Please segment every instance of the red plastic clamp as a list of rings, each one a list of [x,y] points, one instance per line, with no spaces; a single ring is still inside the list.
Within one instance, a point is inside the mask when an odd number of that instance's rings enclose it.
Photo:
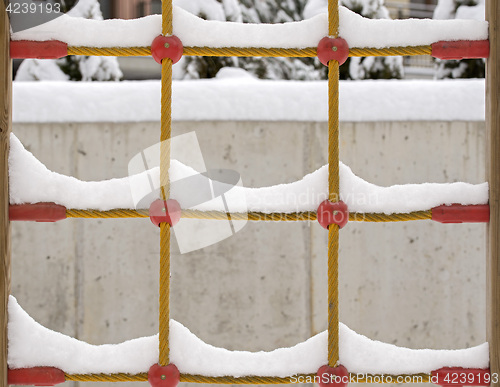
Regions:
[[[153,224],[159,227],[161,223],[168,223],[172,226],[175,226],[179,221],[181,217],[181,208],[179,204],[176,200],[172,199],[165,201],[157,199],[150,205],[149,214],[151,220]]]
[[[173,363],[163,367],[157,364],[156,365],[151,366],[148,373],[148,380],[152,387],[176,387],[180,380],[180,373],[177,368]]]
[[[183,46],[181,40],[177,37],[173,35],[169,36],[158,35],[153,41],[151,47],[152,58],[161,65],[162,59],[170,58],[174,64],[178,62],[181,58],[183,54]]]
[[[11,221],[25,221],[48,222],[55,222],[61,220],[66,219],[66,207],[53,203],[37,203],[33,204],[9,205],[9,217]]]
[[[453,386],[489,386],[491,380],[490,369],[477,369],[455,368],[442,368],[432,372],[431,378],[431,382],[444,387]]]
[[[432,220],[442,223],[489,223],[490,213],[489,205],[467,205],[453,204],[451,205],[444,205],[432,208]]]
[[[344,366],[340,365],[334,368],[325,365],[320,367],[317,373],[319,386],[324,387],[346,387],[349,382],[349,373]]]
[[[349,47],[347,43],[344,39],[340,38],[336,38],[324,37],[320,41],[317,48],[317,55],[321,63],[328,67],[329,60],[337,60],[340,66],[347,60],[349,53]]]
[[[19,41],[10,41],[10,55],[12,59],[24,59],[28,58],[45,59],[56,59],[64,57],[68,55],[67,47],[67,43],[55,40],[47,41],[35,41],[19,40]]]
[[[335,203],[325,200],[319,206],[317,212],[317,219],[320,224],[323,228],[328,229],[329,225],[333,224],[337,224],[339,228],[343,228],[347,223],[349,219],[349,213],[347,205],[341,201]]]
[[[8,385],[24,385],[47,386],[53,386],[65,382],[65,375],[62,370],[52,367],[36,367],[32,368],[10,369],[8,371]]]
[[[489,57],[490,48],[488,40],[482,40],[478,41],[441,41],[431,44],[432,52],[432,56],[439,59],[450,60],[470,59],[485,58]]]

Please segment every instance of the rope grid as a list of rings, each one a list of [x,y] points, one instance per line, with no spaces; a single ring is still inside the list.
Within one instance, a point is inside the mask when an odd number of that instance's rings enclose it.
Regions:
[[[207,56],[228,57],[232,56],[239,57],[317,57],[317,47],[312,47],[301,49],[295,48],[283,49],[285,48],[239,47],[223,47],[219,48],[207,47],[184,47],[183,55],[188,56]],[[354,57],[379,56],[407,56],[432,55],[432,49],[430,45],[423,46],[406,46],[382,48],[350,48],[349,52],[349,56]],[[79,46],[68,46],[68,55],[99,56],[151,56],[151,47],[115,47],[103,48]]]
[[[339,295],[338,290],[339,226],[333,223],[328,229],[328,365],[335,368],[339,362]],[[328,91],[329,115],[328,120],[329,200],[334,203],[340,201],[339,171],[339,63],[332,59],[328,64]],[[160,223],[159,328],[159,366],[169,365],[169,324],[170,264],[170,224]],[[160,183],[161,187],[160,195],[162,200],[167,200],[170,194],[169,180],[171,124],[172,82],[172,61],[164,58],[162,67]],[[190,56],[254,57],[317,57],[317,47],[300,48],[224,47],[219,48],[205,47],[184,47],[183,55]],[[233,377],[229,376],[213,377],[190,374],[180,374],[180,382],[220,384],[287,384],[293,382],[291,377],[265,377],[259,376]],[[432,55],[431,45],[381,48],[350,48],[349,57]],[[104,56],[151,56],[151,47],[120,47],[100,48],[80,46],[69,46],[67,55]],[[230,214],[231,220],[270,221],[312,221],[317,219],[317,213],[313,211],[288,213],[272,213],[254,212]],[[349,213],[349,221],[382,222],[394,222],[432,219],[432,210],[405,213],[388,214],[378,213]],[[68,218],[149,218],[149,210],[114,209],[108,211],[69,209],[65,212]],[[65,374],[66,381],[99,382],[148,381],[148,373],[131,374],[117,373],[115,374]],[[339,20],[338,0],[328,0],[328,33],[330,37],[338,38]],[[181,218],[227,220],[229,214],[221,211],[182,210]],[[166,36],[171,35],[173,27],[172,0],[163,0],[162,5],[162,34]],[[384,375],[386,381],[391,376],[395,384],[398,377],[420,377],[423,383],[430,383],[431,374],[420,373],[411,375]],[[378,375],[367,375],[363,377],[356,376],[356,382],[372,383],[369,378],[375,379]],[[295,375],[297,381],[300,377],[314,380],[316,374]]]
[[[339,358],[338,259],[339,226],[333,225],[329,228],[328,237],[328,362],[331,367],[337,366]],[[170,225],[163,222],[160,226],[160,313],[159,322],[160,350],[159,365],[164,366],[169,363],[169,304],[170,282]],[[339,65],[338,61],[329,61],[329,90],[329,199],[333,202],[339,201],[339,154],[338,147],[339,125],[338,109]],[[165,58],[162,62],[161,158],[160,171],[161,199],[167,200],[169,196],[169,180],[168,171],[170,163],[171,111],[172,83],[172,61]],[[317,55],[316,48],[293,49],[252,47],[248,48],[230,47],[215,48],[207,47],[185,47],[182,55],[211,56],[251,56],[274,57],[313,57]],[[291,221],[316,220],[316,212],[282,213],[267,214],[259,212],[229,214],[219,211],[204,212],[191,210],[182,210],[182,217],[186,218],[227,220],[229,215],[233,220],[244,219],[255,221]],[[120,47],[104,48],[82,47],[68,47],[68,55],[131,56],[151,56],[151,47]],[[432,51],[431,46],[418,46],[414,47],[366,48],[354,48],[349,50],[349,56],[429,55]],[[431,219],[431,211],[420,211],[407,214],[349,214],[349,220],[354,221],[380,222],[403,221]],[[136,218],[149,216],[147,210],[132,210],[118,209],[109,211],[79,210],[67,210],[67,217],[96,218],[120,218],[125,217]],[[329,19],[328,32],[330,36],[338,37],[339,20],[338,1],[328,0]],[[162,35],[172,35],[172,1],[162,1]]]

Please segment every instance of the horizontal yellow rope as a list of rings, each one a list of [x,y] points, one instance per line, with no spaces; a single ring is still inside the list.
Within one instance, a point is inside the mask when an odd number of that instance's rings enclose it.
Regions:
[[[349,56],[354,57],[379,56],[407,56],[428,55],[432,55],[432,49],[430,45],[426,46],[411,46],[401,47],[379,48],[381,49],[373,48],[351,48],[349,51]]]
[[[100,48],[80,46],[68,46],[68,55],[96,56],[151,56],[151,47],[120,47]]]
[[[149,217],[149,210],[116,209],[111,210],[107,211],[91,210],[69,209],[66,212],[66,217],[69,218],[145,218]]]
[[[248,212],[248,213],[228,213],[220,211],[210,211],[186,210],[182,210],[181,218],[201,219],[205,219],[228,220],[229,217],[232,220],[268,221],[306,221],[310,220],[312,221],[317,219],[316,212],[279,213]]]
[[[214,48],[210,47],[184,47],[183,55],[190,56],[212,56],[229,57],[233,56],[240,57],[317,57],[316,47],[311,47],[302,49],[294,48],[287,49],[283,48],[261,48],[255,47],[251,48],[229,47]],[[68,49],[68,55],[101,56],[151,56],[151,47],[121,47],[99,48],[80,46],[70,46]],[[357,57],[368,56],[395,56],[400,55],[404,56],[427,55],[431,55],[432,51],[431,46],[410,46],[406,47],[372,48],[351,48],[349,52],[349,56]]]
[[[182,210],[181,218],[200,219],[227,220],[229,219],[234,220],[267,221],[313,221],[317,219],[316,212],[276,213],[251,212],[247,213],[228,213],[220,211],[212,211]],[[392,222],[422,220],[430,220],[432,217],[431,209],[427,211],[418,211],[407,213],[386,214],[382,213],[349,213],[349,221],[380,222]],[[106,211],[90,210],[68,209],[66,212],[67,218],[149,218],[149,211],[145,209],[143,210],[119,209]]]
[[[277,48],[264,48],[260,47],[251,48],[229,47],[216,48],[206,47],[184,47],[183,55],[192,56],[217,56],[228,57],[232,56],[243,57],[314,57],[317,55],[316,51],[316,47],[312,47],[301,49],[289,48],[291,49]]]
[[[212,377],[199,375],[185,374],[180,374],[180,382],[202,383],[213,384],[290,384],[307,380],[314,380],[316,374],[308,374],[296,375],[292,377],[262,377],[258,376],[234,377],[230,376]],[[65,374],[66,381],[93,382],[119,382],[142,381],[147,381],[148,377],[147,373],[142,373],[133,375],[121,373],[116,374]],[[351,374],[350,377],[354,379],[357,383],[381,383],[380,380],[384,383],[409,383],[417,380],[422,383],[430,383],[431,378],[430,374],[420,373],[422,374],[392,375],[363,375]]]
[[[69,374],[65,373],[65,377],[66,381],[92,382],[121,382],[144,381],[148,381],[148,373],[142,373],[133,375],[124,373],[110,374]]]

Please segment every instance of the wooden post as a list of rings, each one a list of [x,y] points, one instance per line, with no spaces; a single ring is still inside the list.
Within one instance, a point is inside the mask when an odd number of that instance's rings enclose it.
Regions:
[[[487,299],[486,303],[487,313],[487,339],[489,343],[490,359],[490,372],[498,377],[500,370],[500,108],[499,103],[500,99],[500,39],[498,35],[500,23],[500,0],[486,0],[486,17],[489,23],[490,56],[487,61],[486,82],[486,125],[487,129],[486,144],[486,167],[489,186],[490,222],[488,227],[487,258]],[[499,382],[490,384],[493,386],[500,386]]]
[[[10,292],[10,258],[11,248],[10,241],[9,200],[8,177],[8,161],[9,143],[12,121],[12,63],[9,50],[10,44],[10,25],[6,9],[6,0],[0,0],[0,77],[1,81],[0,86],[1,90],[0,95],[0,195],[0,313],[0,387],[7,387],[7,309],[8,299]]]

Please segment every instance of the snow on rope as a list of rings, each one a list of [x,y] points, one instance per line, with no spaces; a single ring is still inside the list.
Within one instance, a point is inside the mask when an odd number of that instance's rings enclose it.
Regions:
[[[48,170],[33,154],[26,150],[14,134],[11,134],[11,147],[9,159],[10,189],[10,204],[17,204],[47,202],[53,202],[71,209],[93,209],[103,211],[118,209],[135,209],[134,201],[131,193],[131,181],[129,177],[100,181],[86,182]],[[488,183],[472,184],[459,182],[446,184],[433,183],[397,185],[389,187],[381,187],[365,181],[354,174],[348,166],[340,164],[340,175],[341,197],[348,205],[351,212],[392,214],[428,210],[439,205],[457,203],[465,205],[487,204],[488,200]],[[327,165],[307,175],[302,180],[292,183],[260,188],[234,187],[235,191],[240,191],[244,195],[234,195],[245,199],[232,205],[233,212],[256,212],[267,213],[280,212],[284,213],[316,211],[320,203],[327,198]],[[197,173],[191,168],[173,159],[170,171],[172,182]],[[212,201],[192,208],[192,210],[209,211],[224,211],[220,204]],[[179,196],[174,185],[172,195],[182,206],[186,199]],[[147,171],[154,179],[159,179],[159,169]],[[144,209],[148,208],[151,203],[145,203]]]
[[[321,14],[303,21],[278,24],[257,24],[224,22],[201,19],[178,7],[173,8],[173,34],[180,38],[185,47],[204,47],[211,48],[234,47],[251,47],[297,49],[316,48],[319,40],[328,34],[327,14]],[[488,22],[472,20],[438,20],[420,19],[396,20],[370,19],[364,18],[344,7],[340,7],[340,22],[339,33],[351,48],[371,47],[376,48],[416,46],[426,46],[439,41],[473,40],[484,40],[488,38]],[[46,23],[11,35],[12,41],[23,40],[37,41],[58,40],[66,43],[70,46],[104,47],[149,47],[151,43],[161,32],[161,15],[154,15],[132,20],[123,20],[115,19],[102,21],[79,18],[64,15]]]
[[[68,374],[107,374],[126,373],[132,375],[147,372],[150,366],[156,363],[158,355],[158,335],[134,339],[120,344],[110,345],[92,345],[50,330],[37,323],[20,306],[12,295],[9,300],[9,323],[8,327],[9,341],[8,363],[10,368],[23,368],[37,366],[56,367]],[[251,375],[259,377],[272,376],[284,378],[299,374],[315,374],[318,368],[326,362],[327,352],[326,331],[290,348],[282,348],[269,352],[261,352],[231,351],[206,344],[178,322],[170,320],[171,336],[171,361],[178,367],[181,374],[196,374],[211,377],[225,376],[240,377]],[[413,350],[371,340],[351,330],[341,323],[340,328],[340,361],[353,373],[373,374],[380,373],[397,375],[401,374],[428,373],[442,367],[487,368],[489,360],[487,343],[471,348],[459,350]]]

